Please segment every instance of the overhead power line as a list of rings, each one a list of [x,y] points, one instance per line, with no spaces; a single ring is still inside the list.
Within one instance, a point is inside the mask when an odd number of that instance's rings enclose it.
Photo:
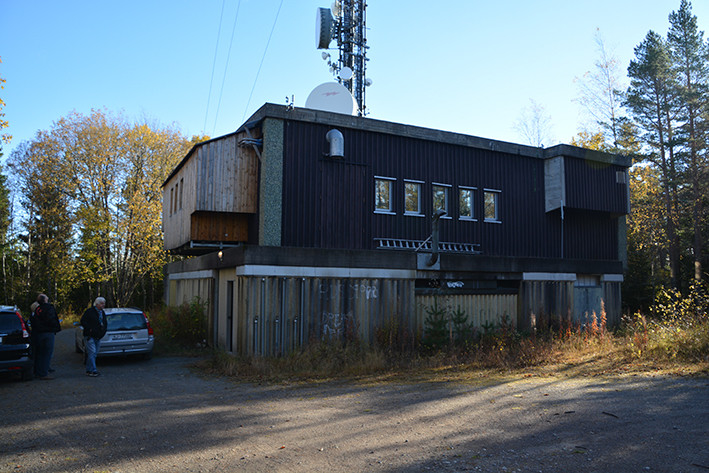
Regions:
[[[220,15],[220,20],[218,30],[214,56],[213,61],[213,65],[210,82],[207,104],[205,113],[205,117],[202,131],[205,132],[210,102],[213,81],[216,63],[218,49],[220,37],[221,28],[226,0],[223,0],[222,7]]]
[[[239,0],[232,29],[232,32],[229,45],[223,77],[220,90],[218,103],[217,108],[215,115],[214,124],[212,134],[213,135],[216,128],[216,125],[220,108],[224,85],[228,69],[229,61],[237,22],[239,14],[241,0]]]
[[[242,119],[242,123],[246,119],[246,115],[248,111],[248,109],[260,72],[262,66],[271,40],[272,35],[275,29],[276,24],[280,13],[283,2],[283,0],[281,0],[270,32],[266,46],[263,53],[251,91],[246,105]]]

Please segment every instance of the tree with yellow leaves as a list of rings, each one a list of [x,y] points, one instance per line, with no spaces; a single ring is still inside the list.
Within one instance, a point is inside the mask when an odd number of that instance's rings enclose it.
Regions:
[[[75,112],[55,122],[51,130],[38,133],[33,141],[22,146],[11,157],[10,164],[19,182],[23,183],[20,189],[28,216],[26,223],[30,244],[36,261],[47,261],[46,266],[40,266],[46,277],[31,278],[33,284],[40,287],[50,280],[63,288],[60,292],[65,295],[76,294],[75,307],[82,307],[99,294],[107,298],[110,305],[124,306],[132,302],[144,281],[160,276],[166,256],[162,244],[160,186],[170,171],[185,154],[191,143],[173,127],[164,127],[146,122],[130,123],[124,117],[101,110],[93,110],[86,116]],[[49,231],[43,227],[59,230],[49,238]],[[45,193],[51,194],[53,200],[43,198]],[[68,246],[62,244],[62,237],[66,238]]]

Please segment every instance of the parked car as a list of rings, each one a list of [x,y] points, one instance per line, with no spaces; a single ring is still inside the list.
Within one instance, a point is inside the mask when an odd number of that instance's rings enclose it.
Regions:
[[[103,310],[107,318],[107,333],[101,340],[97,357],[136,355],[142,356],[146,359],[151,359],[154,345],[154,333],[147,317],[142,310],[134,308],[108,308]],[[83,335],[83,327],[77,324],[75,336],[75,347],[77,353],[85,353],[85,343]]]
[[[26,381],[33,378],[33,360],[31,356],[31,340],[28,328],[18,309],[12,306],[0,306],[0,372],[10,372],[20,374],[22,380]]]

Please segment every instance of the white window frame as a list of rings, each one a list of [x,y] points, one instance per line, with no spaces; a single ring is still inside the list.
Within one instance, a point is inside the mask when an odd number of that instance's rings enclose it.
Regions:
[[[404,179],[404,215],[411,216],[425,216],[422,211],[422,199],[423,185],[426,183],[422,181],[408,179]],[[407,209],[407,189],[409,184],[413,184],[417,186],[418,189],[417,194],[417,203],[418,211],[411,211]]]
[[[394,185],[397,179],[388,177],[380,176],[374,176],[374,181],[375,185],[374,190],[374,195],[375,203],[374,213],[391,215],[395,215],[396,213],[394,209]],[[389,209],[383,209],[377,208],[377,185],[379,181],[386,182],[388,183],[389,191]]]
[[[470,221],[476,222],[477,221],[475,209],[475,205],[477,189],[476,187],[462,186],[458,186],[458,200],[459,210],[458,214],[459,220]],[[461,191],[470,191],[470,201],[469,203],[471,214],[470,216],[465,216],[460,213]]]
[[[500,212],[500,201],[499,197],[502,191],[498,189],[489,189],[485,188],[483,196],[483,217],[485,222],[490,223],[501,223]],[[495,213],[494,218],[488,218],[486,214],[486,205],[488,194],[494,196],[494,207]]]
[[[450,194],[451,194],[452,185],[434,182],[432,184],[431,197],[432,195],[432,212],[436,212],[438,210],[435,206],[435,194],[437,189],[443,189],[445,193],[444,198],[444,204],[445,204],[443,209],[447,214],[440,218],[448,219],[452,218],[451,215]]]

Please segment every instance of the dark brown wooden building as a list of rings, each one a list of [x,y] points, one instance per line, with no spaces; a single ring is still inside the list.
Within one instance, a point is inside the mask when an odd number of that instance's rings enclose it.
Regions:
[[[474,324],[495,323],[506,317],[526,331],[545,321],[569,317],[583,322],[586,316],[604,309],[610,324],[620,319],[620,293],[625,255],[625,216],[628,212],[628,158],[562,145],[542,149],[442,131],[320,111],[266,104],[235,132],[195,146],[164,183],[164,226],[166,250],[195,257],[167,266],[166,300],[173,305],[198,296],[210,302],[212,342],[230,351],[263,354],[282,353],[312,337],[337,336],[353,326],[364,339],[372,340],[378,328],[394,319],[420,335],[427,308],[435,301],[466,311]]]

